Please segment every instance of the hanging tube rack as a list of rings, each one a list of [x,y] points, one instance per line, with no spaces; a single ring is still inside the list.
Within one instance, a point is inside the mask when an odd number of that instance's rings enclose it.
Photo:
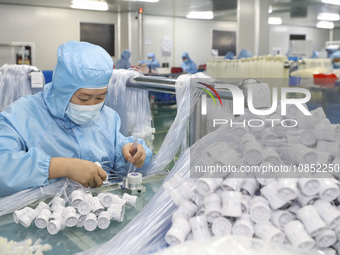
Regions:
[[[176,79],[174,79],[163,77],[143,76],[138,77],[131,77],[127,82],[126,86],[140,89],[144,89],[150,91],[158,92],[175,94],[176,93],[175,89]],[[206,115],[202,115],[200,110],[201,108],[201,97],[198,101],[190,117],[189,124],[189,146],[193,145],[196,141],[204,136],[207,132],[205,127],[206,127],[207,118]],[[232,100],[233,98],[231,92],[228,90],[216,89],[221,98],[225,100]],[[215,84],[209,84],[213,86]]]

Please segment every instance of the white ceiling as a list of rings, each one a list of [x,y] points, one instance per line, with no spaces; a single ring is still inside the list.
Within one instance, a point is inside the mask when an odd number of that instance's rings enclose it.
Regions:
[[[129,0],[107,0],[109,7],[109,11],[114,12],[138,12],[139,7],[143,7],[144,11],[144,14],[151,15],[185,17],[189,11],[213,11],[216,20],[236,21],[237,5],[237,0],[161,0],[156,3],[136,2]],[[283,20],[283,24],[291,25],[310,26],[314,27],[317,21],[317,14],[321,12],[331,12],[340,14],[340,6],[324,4],[319,0],[270,0],[273,11],[269,16],[281,17]],[[0,0],[0,9],[2,4],[10,4],[32,6],[54,7],[61,8],[70,8],[71,0]],[[334,23],[336,27],[340,27],[340,21]]]

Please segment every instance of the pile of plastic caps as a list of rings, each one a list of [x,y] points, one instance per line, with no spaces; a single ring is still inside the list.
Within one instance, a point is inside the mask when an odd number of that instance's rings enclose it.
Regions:
[[[42,229],[47,228],[47,230],[50,234],[54,235],[58,233],[66,227],[83,227],[88,231],[94,231],[97,227],[101,229],[105,229],[109,227],[111,220],[122,222],[124,218],[126,204],[135,207],[137,198],[137,196],[132,196],[126,193],[121,197],[115,194],[103,192],[94,197],[90,191],[82,189],[75,189],[70,195],[68,199],[65,199],[59,196],[54,197],[51,201],[51,206],[42,201],[38,205],[35,209],[30,207],[26,207],[20,210],[16,210],[13,214],[14,220],[17,224],[19,223],[28,228],[34,220],[36,227]],[[69,206],[65,206],[67,202]]]
[[[21,242],[9,241],[6,239],[8,238],[0,237],[0,254],[5,255],[13,255],[13,254],[17,255],[21,254],[30,255],[42,255],[44,251],[48,251],[51,250],[51,246],[48,244],[40,245],[41,239],[38,239],[32,246],[32,240],[30,239]]]
[[[296,248],[307,250],[317,249],[323,251],[326,255],[340,253],[340,193],[339,182],[335,177],[339,177],[340,155],[340,132],[339,125],[331,124],[321,109],[316,109],[308,119],[303,116],[295,116],[298,120],[298,126],[286,130],[280,125],[253,128],[241,125],[232,128],[232,137],[224,141],[221,137],[208,146],[203,145],[191,155],[191,162],[195,159],[203,164],[208,162],[210,166],[223,165],[248,166],[266,167],[306,167],[305,172],[309,171],[309,175],[297,177],[282,174],[277,176],[273,174],[267,175],[264,179],[262,174],[245,175],[238,173],[225,173],[213,175],[207,172],[199,178],[187,180],[177,174],[164,184],[164,188],[170,195],[177,208],[172,217],[172,225],[166,234],[165,239],[169,245],[179,244],[189,240],[205,240],[211,236],[236,235],[250,237],[256,237],[267,241],[290,245]],[[320,177],[312,173],[312,169],[307,167],[313,165],[326,166],[328,172]]]

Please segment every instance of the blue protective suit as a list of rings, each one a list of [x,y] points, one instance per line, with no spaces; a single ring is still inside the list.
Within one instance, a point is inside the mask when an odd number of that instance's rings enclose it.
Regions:
[[[336,69],[340,69],[340,62],[335,63],[334,60],[335,58],[339,58],[340,60],[340,51],[335,51],[331,56],[332,61],[333,65],[333,68]]]
[[[72,96],[79,88],[98,88],[107,86],[112,74],[113,66],[112,59],[105,50],[98,46],[83,42],[70,41],[60,46],[57,53],[58,61],[54,69],[52,82],[47,84],[40,93],[23,97],[8,106],[0,115],[0,198],[24,189],[42,186],[51,183],[48,179],[50,162],[52,157],[80,158],[94,162],[113,161],[119,170],[128,166],[121,152],[123,144],[134,141],[132,137],[127,138],[120,134],[120,119],[117,113],[109,107],[104,106],[98,116],[87,125],[77,125],[65,116],[65,111]],[[151,150],[141,141],[146,151],[147,158],[145,164],[151,159]]]
[[[196,73],[197,71],[197,67],[195,63],[196,62],[193,62],[190,58],[188,53],[186,52],[182,54],[182,58],[187,58],[187,62],[182,61],[181,68],[182,68],[184,72],[191,73]]]
[[[115,69],[127,69],[131,68],[131,63],[130,65],[129,59],[131,55],[131,52],[127,49],[123,51],[121,55],[121,58],[117,61],[115,65]]]
[[[145,63],[146,63],[149,68],[154,69],[161,67],[159,62],[156,58],[154,53],[149,53],[148,56],[148,58],[151,58],[151,62],[150,60],[143,60],[138,63],[141,64],[141,65]]]
[[[235,53],[230,51],[228,52],[227,53],[224,58],[224,59],[228,59],[233,60],[235,56],[234,54]]]
[[[247,50],[244,49],[243,48],[237,57],[237,59],[247,58],[251,58],[253,56],[251,52]]]

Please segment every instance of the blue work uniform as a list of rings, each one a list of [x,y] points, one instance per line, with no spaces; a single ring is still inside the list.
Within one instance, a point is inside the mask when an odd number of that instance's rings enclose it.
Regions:
[[[115,69],[127,69],[131,68],[131,63],[130,65],[129,59],[131,55],[131,52],[128,50],[124,50],[121,55],[121,58],[117,61],[115,65]]]
[[[187,58],[187,59],[186,63],[185,61],[182,62],[181,67],[182,68],[184,72],[191,73],[196,73],[197,71],[197,67],[194,61],[191,60],[188,53],[186,53],[186,52],[182,54],[182,58]]]
[[[0,115],[0,197],[6,196],[22,190],[46,185],[50,183],[49,174],[50,161],[52,157],[58,157],[77,158],[95,162],[111,161],[115,163],[115,168],[122,171],[126,169],[128,165],[122,154],[123,145],[133,141],[132,137],[126,138],[119,132],[120,126],[120,119],[117,113],[109,107],[104,106],[96,118],[84,125],[79,125],[70,120],[65,113],[71,98],[76,91],[81,88],[102,88],[108,85],[113,69],[113,61],[107,52],[99,46],[83,42],[70,41],[60,46],[57,54],[58,60],[54,69],[52,81],[45,86],[43,92],[23,97],[8,106]],[[142,140],[141,141],[146,153],[146,164],[150,159],[152,153]],[[109,167],[114,167],[112,163]]]
[[[333,68],[336,69],[340,69],[340,62],[334,62],[335,57],[336,59],[340,59],[340,51],[335,51],[331,56],[332,61],[333,65]]]
[[[148,56],[149,59],[152,59],[150,60],[143,60],[138,63],[141,64],[141,65],[145,63],[146,63],[148,67],[154,70],[155,69],[161,67],[159,62],[156,58],[154,53],[149,53]]]

